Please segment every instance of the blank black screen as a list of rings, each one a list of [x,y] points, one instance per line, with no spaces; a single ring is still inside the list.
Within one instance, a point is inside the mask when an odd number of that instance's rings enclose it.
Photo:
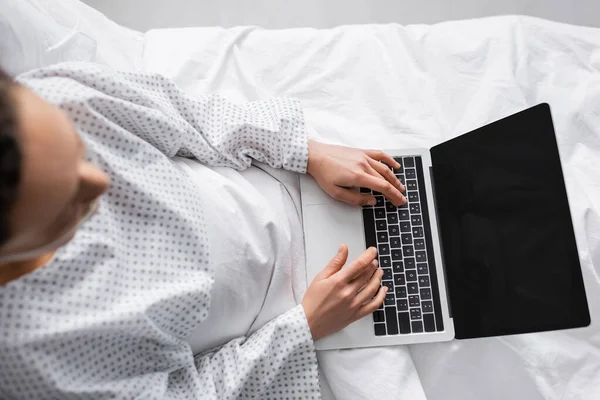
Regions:
[[[561,166],[549,106],[541,104],[441,144],[431,149],[435,190],[449,293],[457,338],[473,338],[589,326],[590,319]]]

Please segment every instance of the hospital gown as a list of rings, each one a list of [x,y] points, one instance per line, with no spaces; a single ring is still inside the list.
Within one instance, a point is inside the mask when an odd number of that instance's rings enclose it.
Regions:
[[[301,399],[320,398],[316,354],[302,305],[295,306],[246,337],[241,337],[195,356],[184,338],[208,316],[215,273],[208,244],[204,215],[212,211],[203,208],[203,196],[210,196],[210,189],[200,194],[188,175],[171,160],[174,156],[192,157],[207,165],[246,169],[254,160],[304,174],[308,159],[307,138],[301,107],[295,100],[281,99],[234,105],[215,95],[192,98],[161,76],[115,72],[97,65],[74,63],[55,66],[21,75],[19,81],[68,113],[92,153],[97,155],[100,167],[111,176],[111,187],[102,200],[99,214],[83,226],[72,243],[57,252],[49,265],[0,287],[0,399],[247,399]]]

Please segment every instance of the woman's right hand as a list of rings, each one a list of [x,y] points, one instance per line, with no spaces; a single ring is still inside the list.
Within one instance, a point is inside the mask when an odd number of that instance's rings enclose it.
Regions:
[[[376,258],[377,252],[375,248],[369,248],[348,266],[342,270],[348,256],[348,247],[342,243],[337,254],[322,271],[317,274],[309,286],[302,301],[304,310],[313,339],[317,340],[340,330],[355,321],[373,312],[383,303],[387,290],[386,286],[380,286],[383,272],[378,266]]]

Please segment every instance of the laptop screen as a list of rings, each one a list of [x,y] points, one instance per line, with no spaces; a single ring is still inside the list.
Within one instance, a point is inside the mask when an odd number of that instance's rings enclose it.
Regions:
[[[590,320],[563,176],[549,106],[541,104],[441,144],[431,149],[437,207],[451,308],[457,338],[472,338],[542,331],[587,326]]]

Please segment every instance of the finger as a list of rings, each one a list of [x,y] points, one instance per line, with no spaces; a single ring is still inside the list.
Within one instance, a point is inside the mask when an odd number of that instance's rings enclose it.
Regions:
[[[348,254],[348,249],[345,244],[341,244],[336,255],[332,259],[325,267],[323,270],[318,273],[316,277],[320,279],[325,279],[336,273],[341,270],[341,269],[347,260]]]
[[[359,309],[356,315],[356,319],[360,319],[367,315],[372,313],[379,308],[385,299],[388,290],[387,286],[381,286],[376,293],[375,297],[363,304]]]
[[[366,174],[360,174],[357,178],[356,186],[365,187],[382,193],[390,202],[396,206],[399,206],[406,203],[406,199],[399,190],[386,180],[380,177],[376,177],[365,173]]]
[[[366,285],[355,297],[355,301],[358,306],[361,306],[368,301],[377,294],[378,291],[381,284],[383,274],[383,270],[377,270],[373,275]]]
[[[373,275],[377,273],[378,269],[378,261],[379,260],[375,259],[371,262],[371,266],[368,268],[361,274],[353,280],[350,284],[351,287],[354,292],[357,293],[369,282]]]
[[[344,269],[338,273],[343,274],[342,278],[343,278],[345,282],[350,282],[366,270],[371,264],[377,255],[377,251],[374,247],[370,247]]]
[[[391,156],[384,152],[380,150],[366,150],[365,153],[367,155],[373,159],[383,162],[389,166],[395,168],[393,169],[398,169],[400,168],[400,164],[394,160]]]
[[[349,189],[343,188],[339,186],[336,186],[331,190],[330,195],[337,200],[342,201],[348,204],[361,206],[368,205],[375,205],[376,201],[375,197],[369,194],[357,192]]]
[[[403,193],[405,189],[400,181],[388,167],[384,164],[380,162],[373,159],[369,158],[369,163],[372,168],[381,176],[386,179],[386,180],[397,188]]]

